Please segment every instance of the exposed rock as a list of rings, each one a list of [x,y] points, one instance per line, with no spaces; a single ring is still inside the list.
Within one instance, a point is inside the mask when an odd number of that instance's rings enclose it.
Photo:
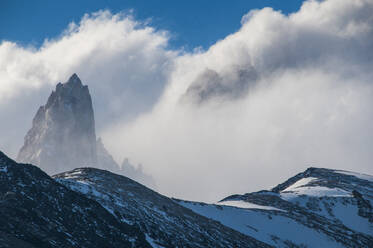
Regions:
[[[82,85],[81,81],[76,74],[73,74],[65,84],[58,83],[45,105],[40,107],[33,121],[32,127],[25,137],[24,145],[21,149],[18,155],[17,160],[21,162],[31,163],[37,165],[50,174],[52,174],[81,166],[95,166],[97,162],[96,151],[96,141],[94,116],[91,97],[87,86]]]
[[[121,168],[106,149],[100,137],[96,140],[94,113],[92,105],[92,100],[89,91],[88,86],[83,85],[77,74],[73,74],[65,84],[58,83],[55,90],[51,94],[46,104],[40,107],[36,115],[33,120],[32,128],[27,133],[24,144],[19,153],[17,159],[20,162],[35,164],[51,175],[83,166],[99,168],[109,170],[115,173],[125,175],[150,187],[155,188],[155,183],[152,177],[143,172],[141,165],[137,168],[128,162],[122,164]]]

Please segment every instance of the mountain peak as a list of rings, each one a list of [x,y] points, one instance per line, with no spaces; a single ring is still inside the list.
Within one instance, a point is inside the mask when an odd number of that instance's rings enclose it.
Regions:
[[[368,184],[373,186],[373,176],[349,171],[331,169],[314,167],[309,167],[304,171],[290,178],[284,182],[271,189],[271,191],[275,193],[279,193],[286,189],[300,180],[310,178],[318,179],[317,183],[313,180],[313,184],[326,187],[333,188],[339,188],[344,190],[351,191],[354,187],[357,189],[359,184]]]
[[[55,173],[81,166],[95,166],[97,161],[96,152],[96,140],[94,114],[91,97],[87,86],[84,86],[78,76],[74,73],[65,84],[58,83],[55,90],[50,95],[46,104],[40,107],[33,121],[33,126],[27,134],[25,138],[25,142],[19,153],[17,161],[36,164],[49,173]]]
[[[68,81],[67,80],[67,84],[69,83],[73,83],[77,84],[82,85],[82,83],[80,79],[76,73],[73,73],[70,77]]]
[[[61,92],[64,92],[63,95],[70,95],[77,91],[88,91],[88,86],[84,86],[79,78],[75,72],[73,75],[71,75],[69,79],[64,83],[59,83],[56,85],[56,89],[55,92],[61,94]]]

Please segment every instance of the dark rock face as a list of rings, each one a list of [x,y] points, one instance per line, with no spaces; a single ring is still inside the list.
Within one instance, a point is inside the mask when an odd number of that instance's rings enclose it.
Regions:
[[[26,135],[24,145],[21,149],[18,155],[17,160],[21,162],[31,163],[39,166],[48,173],[52,174],[81,166],[95,166],[97,162],[96,151],[96,141],[94,116],[91,97],[87,86],[83,86],[77,75],[73,74],[67,82],[57,84],[55,92],[54,90],[45,105],[40,107],[33,121],[32,127]]]
[[[266,244],[250,237],[233,230],[217,222],[199,215],[188,209],[181,206],[173,200],[165,196],[161,195],[126,177],[114,174],[107,171],[91,168],[79,168],[72,171],[59,174],[54,177],[56,180],[70,189],[83,194],[93,200],[97,201],[114,215],[122,222],[137,225],[146,235],[148,240],[150,240],[154,247],[165,247],[169,248],[184,247],[213,247],[215,248],[222,247],[226,248],[231,247],[271,247]]]
[[[27,164],[18,164],[0,152],[0,247],[152,247],[146,242],[144,234],[138,228],[119,221],[98,203],[80,194],[73,191],[58,183],[38,168]]]

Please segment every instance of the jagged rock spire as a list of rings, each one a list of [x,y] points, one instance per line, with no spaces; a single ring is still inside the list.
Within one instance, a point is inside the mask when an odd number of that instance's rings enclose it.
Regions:
[[[51,93],[46,104],[40,107],[33,120],[33,126],[26,135],[24,145],[21,149],[18,155],[17,160],[21,162],[33,163],[39,166],[48,173],[55,173],[83,166],[95,166],[97,162],[95,124],[91,97],[89,91],[88,86],[83,85],[78,76],[74,73],[66,83],[58,83],[55,90]]]
[[[154,188],[155,184],[152,177],[128,163],[122,169],[116,162],[106,149],[101,139],[96,140],[95,123],[91,97],[87,86],[83,85],[78,76],[74,73],[65,83],[58,83],[55,89],[48,98],[47,103],[39,108],[33,120],[32,127],[28,132],[24,140],[24,144],[19,153],[17,159],[20,162],[36,164],[49,174],[55,174],[80,167],[95,167],[112,171],[116,173],[123,174],[148,185]]]
[[[81,85],[82,85],[80,78],[78,77],[76,73],[73,73],[69,79],[67,83],[77,83]]]

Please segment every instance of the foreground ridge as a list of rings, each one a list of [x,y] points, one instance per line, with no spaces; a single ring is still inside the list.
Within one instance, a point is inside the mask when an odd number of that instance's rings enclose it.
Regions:
[[[80,168],[53,176],[56,180],[70,189],[80,193],[98,202],[121,221],[125,223],[134,224],[138,225],[142,231],[146,234],[147,240],[155,247],[255,247],[270,247],[270,246],[251,237],[243,234],[210,219],[197,214],[187,208],[180,205],[171,199],[156,192],[126,177],[114,174],[110,172],[93,168]]]
[[[0,247],[198,247],[346,247],[373,247],[373,219],[372,215],[373,195],[373,176],[345,171],[311,167],[280,184],[272,189],[240,195],[231,195],[214,204],[210,204],[168,198],[126,177],[96,168],[79,168],[50,177],[38,168],[28,164],[18,164],[0,152]]]
[[[0,152],[0,247],[151,247],[147,242],[143,233],[136,227],[120,222],[98,203],[64,187],[58,183],[37,167],[29,164],[18,164]]]

